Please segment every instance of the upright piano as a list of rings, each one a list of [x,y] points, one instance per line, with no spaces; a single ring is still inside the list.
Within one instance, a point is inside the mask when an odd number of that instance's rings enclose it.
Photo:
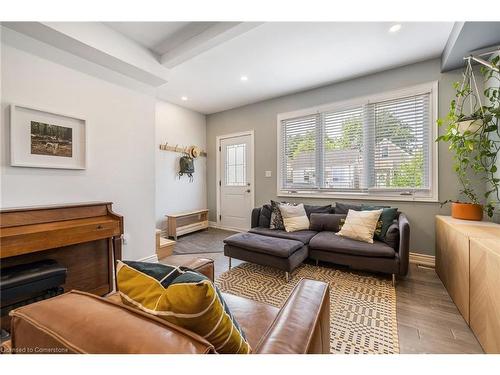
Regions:
[[[45,259],[52,259],[67,268],[66,282],[63,286],[65,291],[75,289],[103,296],[113,291],[114,287],[115,262],[121,258],[121,239],[123,232],[123,217],[113,212],[111,202],[90,202],[86,203],[46,206],[0,209],[0,267],[3,268],[37,261]],[[1,325],[4,326],[4,318]]]

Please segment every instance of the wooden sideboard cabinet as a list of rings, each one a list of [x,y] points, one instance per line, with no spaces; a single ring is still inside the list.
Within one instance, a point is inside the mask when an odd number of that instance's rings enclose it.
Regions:
[[[499,239],[481,239],[471,238],[470,243],[470,325],[473,331],[486,352],[491,353],[500,353],[500,243]]]
[[[489,222],[479,222],[460,220],[445,216],[436,216],[436,271],[461,314],[476,336],[486,353],[500,353],[500,225]]]

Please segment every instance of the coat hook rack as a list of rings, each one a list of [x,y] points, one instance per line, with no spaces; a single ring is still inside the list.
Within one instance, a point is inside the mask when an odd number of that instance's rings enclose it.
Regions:
[[[167,141],[163,144],[160,144],[159,147],[160,150],[165,151],[178,152],[176,153],[188,154],[192,156],[193,156],[193,154],[192,150],[196,148],[197,149],[199,148],[196,146],[191,146],[179,147],[179,143],[174,146],[170,146]],[[206,151],[203,150],[199,152],[200,157],[201,156],[206,157],[207,155]]]

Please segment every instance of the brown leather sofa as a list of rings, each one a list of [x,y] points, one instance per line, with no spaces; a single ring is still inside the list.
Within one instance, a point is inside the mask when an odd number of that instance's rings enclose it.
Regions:
[[[118,295],[114,294],[105,298],[78,291],[72,291],[56,297],[19,308],[11,312],[11,341],[3,344],[3,351],[15,353],[164,353],[176,354],[189,353],[215,353],[214,347],[201,336],[136,309],[122,304]],[[303,279],[296,286],[284,305],[280,308],[224,293],[224,299],[246,334],[254,353],[265,354],[329,353],[330,343],[329,294],[328,284],[318,281]],[[174,257],[168,259],[169,263],[194,268],[213,279],[213,261],[209,259]]]

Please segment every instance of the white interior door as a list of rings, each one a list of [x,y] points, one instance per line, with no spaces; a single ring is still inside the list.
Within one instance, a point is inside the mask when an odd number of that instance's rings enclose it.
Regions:
[[[253,160],[252,139],[251,135],[238,136],[220,139],[220,179],[219,183],[220,187],[220,212],[219,221],[221,226],[234,229],[247,230],[250,228],[251,212],[253,205],[254,190],[253,181]]]

